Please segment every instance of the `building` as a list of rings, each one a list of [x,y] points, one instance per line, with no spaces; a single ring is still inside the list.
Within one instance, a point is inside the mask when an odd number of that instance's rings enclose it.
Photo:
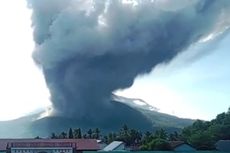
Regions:
[[[219,151],[226,152],[230,152],[230,140],[219,140],[215,145],[217,150]]]
[[[125,146],[124,142],[120,141],[114,141],[108,145],[103,149],[101,150],[104,151],[124,151],[125,150]]]
[[[192,147],[192,146],[188,144],[183,141],[170,141],[169,143],[172,150],[178,152],[192,152],[196,151],[196,149]]]
[[[92,139],[0,139],[0,152],[7,153],[80,153],[84,151],[95,151],[99,150],[99,146],[96,140]]]

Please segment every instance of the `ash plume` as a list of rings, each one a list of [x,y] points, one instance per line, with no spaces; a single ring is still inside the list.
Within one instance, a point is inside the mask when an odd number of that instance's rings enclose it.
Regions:
[[[177,0],[173,1],[165,0],[128,0],[124,1],[120,0],[28,0],[28,5],[33,11],[32,17],[34,32],[34,39],[36,46],[33,54],[33,58],[43,71],[47,85],[50,91],[55,115],[92,119],[96,122],[102,122],[109,119],[113,116],[119,120],[123,120],[127,115],[131,121],[136,119],[127,113],[130,113],[129,108],[121,104],[116,104],[111,100],[113,91],[130,87],[137,76],[141,74],[148,73],[158,64],[163,62],[167,62],[193,44],[203,39],[211,34],[219,34],[224,32],[229,26],[230,1],[226,0]]]

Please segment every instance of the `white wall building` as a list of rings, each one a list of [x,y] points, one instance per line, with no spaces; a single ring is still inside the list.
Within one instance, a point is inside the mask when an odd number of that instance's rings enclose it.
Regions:
[[[73,148],[63,147],[52,147],[46,148],[42,147],[32,148],[16,148],[12,147],[11,149],[11,153],[73,153]]]
[[[99,146],[96,140],[92,139],[0,139],[0,153],[81,153],[84,151],[95,151],[99,150]]]

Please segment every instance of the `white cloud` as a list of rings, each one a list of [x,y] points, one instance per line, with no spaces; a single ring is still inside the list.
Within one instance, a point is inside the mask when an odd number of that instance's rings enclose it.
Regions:
[[[31,57],[31,54],[34,46],[32,34],[31,23],[30,19],[31,13],[26,7],[26,1],[16,0],[4,0],[0,2],[0,19],[1,17],[0,40],[1,44],[0,45],[0,87],[0,120],[13,119],[26,114],[38,108],[49,105],[49,93],[46,88],[44,80],[42,74],[35,65]]]

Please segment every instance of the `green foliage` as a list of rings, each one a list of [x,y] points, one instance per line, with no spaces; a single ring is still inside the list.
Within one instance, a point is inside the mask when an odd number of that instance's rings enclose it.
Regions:
[[[214,144],[219,140],[230,139],[230,107],[227,112],[219,114],[216,118],[210,121],[205,121],[199,120],[195,121],[192,125],[187,127],[182,130],[182,133],[178,133],[176,132],[167,134],[164,129],[160,129],[155,131],[150,132],[148,131],[144,133],[134,129],[129,128],[127,125],[123,125],[121,129],[117,132],[111,132],[106,135],[101,135],[101,131],[99,128],[91,129],[82,134],[81,129],[79,128],[72,130],[71,128],[69,129],[68,138],[75,138],[77,139],[82,138],[86,138],[101,139],[107,144],[111,142],[116,140],[125,142],[126,146],[140,146],[140,150],[148,151],[153,150],[159,150],[166,151],[171,149],[168,141],[184,141],[190,144],[199,150],[211,150],[215,149]],[[52,133],[51,138],[55,139],[60,138],[64,139],[68,137],[66,132],[62,132],[59,134]]]
[[[161,138],[157,138],[157,139],[152,140],[149,144],[150,149],[153,150],[157,150],[160,151],[158,150],[164,151],[171,150],[170,146],[168,142],[169,141],[165,141],[167,140]]]
[[[74,129],[73,136],[74,134],[74,138],[79,139],[83,138],[82,137],[81,130],[80,128],[76,128],[78,129]]]
[[[88,138],[90,138],[91,140],[93,132],[92,129],[89,129],[87,133],[88,134]]]
[[[161,130],[156,130],[154,134],[149,132],[146,132],[143,138],[142,144],[140,149],[146,151],[156,150],[160,150],[164,151],[171,150],[171,148],[168,141],[169,137],[165,130],[163,129],[159,129]],[[175,133],[177,134],[176,131]]]
[[[150,151],[157,151],[161,150],[162,151],[166,151],[171,150],[171,148],[169,142],[167,140],[159,138],[155,138],[157,139],[153,139],[149,142],[145,144],[144,143],[141,147],[141,150]]]
[[[100,139],[100,132],[99,128],[97,128],[93,130],[93,138],[96,139]]]
[[[57,139],[59,137],[54,133],[51,134],[51,139]]]
[[[141,146],[142,151],[143,150],[169,150],[168,137],[168,135],[164,129],[161,129],[156,131],[150,132],[146,132],[143,134],[139,131],[135,129],[130,129],[127,125],[123,125],[119,132],[112,132],[108,133],[108,135],[101,136],[100,133],[101,132],[99,128],[91,129],[87,130],[86,133],[82,134],[80,128],[79,128],[72,130],[72,128],[69,129],[68,134],[68,136],[66,132],[62,132],[59,134],[51,133],[51,138],[55,139],[62,138],[60,139],[75,138],[75,139],[82,138],[89,138],[98,139],[102,138],[103,142],[107,143],[107,144],[117,140],[118,141],[123,141],[126,145],[127,146],[134,146],[132,147]],[[177,133],[174,135],[178,135]]]
[[[154,137],[156,138],[163,139],[167,139],[167,134],[165,130],[161,128],[160,130],[156,130]]]
[[[74,138],[72,128],[69,129],[69,135],[68,133],[69,139],[73,139]]]
[[[170,133],[169,135],[169,139],[168,137],[169,141],[176,141],[183,140],[181,136],[182,135],[177,134],[179,133],[175,131],[174,133]]]
[[[59,138],[64,139],[68,138],[67,137],[67,133],[66,132],[62,132],[59,137]]]
[[[120,130],[120,131],[117,135],[116,140],[122,141],[126,143],[126,145],[130,146],[134,146],[138,144],[140,144],[140,143],[142,139],[142,133],[140,131],[133,129],[129,129],[127,125],[123,125],[123,126]]]
[[[143,145],[143,148],[144,146],[143,150],[146,150],[144,148],[145,148],[146,148],[146,146],[145,145],[153,139],[153,138],[152,134],[148,131],[146,132],[145,133],[142,139],[142,147]]]
[[[230,112],[228,108],[228,112],[219,114],[216,118],[211,121],[204,121],[198,120],[193,123],[194,124],[190,126],[183,129],[182,134],[183,138],[186,140],[198,149],[201,150],[211,150],[215,148],[215,146],[214,146],[217,141],[220,140],[230,139]]]
[[[106,144],[110,143],[108,141],[108,136],[105,135],[102,140],[104,140],[102,141]]]

